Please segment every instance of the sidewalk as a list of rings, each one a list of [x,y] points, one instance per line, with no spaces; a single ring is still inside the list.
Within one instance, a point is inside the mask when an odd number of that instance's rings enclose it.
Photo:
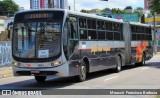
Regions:
[[[0,67],[0,79],[3,78],[12,77],[13,75],[12,67],[10,66],[3,66],[5,67]]]

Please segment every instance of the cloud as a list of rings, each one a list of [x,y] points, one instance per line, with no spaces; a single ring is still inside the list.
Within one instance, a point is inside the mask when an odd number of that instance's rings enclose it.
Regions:
[[[106,2],[98,0],[75,0],[76,4],[76,10],[79,11],[82,9],[90,9],[97,8],[102,9],[106,7],[111,8],[118,8],[123,9],[127,6],[132,6],[134,8],[139,7],[143,7],[144,3],[144,0],[108,0],[108,2]],[[74,8],[74,0],[68,0],[69,2],[69,6],[71,6],[72,11]]]
[[[118,8],[123,9],[127,6],[132,6],[134,8],[139,7],[143,7],[144,5],[144,0],[109,0],[106,2],[107,1],[93,0],[75,0],[76,4],[76,11],[80,11],[82,9],[92,9],[96,8],[101,9],[108,7],[109,8]],[[26,9],[30,9],[30,0],[14,0],[20,7],[24,7]],[[68,0],[68,3],[71,8],[71,10],[74,10],[74,0]]]
[[[13,0],[15,3],[19,5],[19,7],[23,7],[27,10],[30,9],[30,0]]]

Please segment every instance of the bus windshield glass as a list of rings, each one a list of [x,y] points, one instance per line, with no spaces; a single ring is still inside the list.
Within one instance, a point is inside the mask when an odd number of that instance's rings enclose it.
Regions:
[[[61,32],[61,28],[62,20],[56,19],[55,18],[51,19],[38,19],[35,17],[33,17],[37,19],[27,19],[23,21],[16,21],[16,23],[14,25],[13,43],[13,55],[19,58],[31,59],[34,58],[38,59],[43,58],[48,58],[57,57],[60,53],[60,44]],[[30,18],[30,16],[24,16],[24,18],[28,17]],[[40,15],[39,16],[40,18]]]

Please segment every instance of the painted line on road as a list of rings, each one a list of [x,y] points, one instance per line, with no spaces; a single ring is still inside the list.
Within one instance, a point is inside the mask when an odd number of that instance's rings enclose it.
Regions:
[[[120,76],[113,76],[115,77],[108,78],[103,81],[106,81],[117,78]]]

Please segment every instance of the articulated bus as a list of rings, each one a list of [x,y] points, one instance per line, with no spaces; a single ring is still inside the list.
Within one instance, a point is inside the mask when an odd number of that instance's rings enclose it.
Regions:
[[[121,71],[122,66],[134,64],[139,64],[144,65],[146,60],[148,60],[153,57],[152,41],[151,26],[145,24],[130,22],[122,22],[124,21],[105,17],[93,15],[77,12],[65,10],[51,9],[45,9],[41,10],[36,10],[22,11],[15,14],[14,20],[12,44],[12,55],[14,60],[12,64],[13,66],[14,76],[34,76],[37,82],[44,82],[47,76],[65,77],[69,77],[74,76],[79,81],[85,81],[87,74],[93,72],[112,68],[113,69],[118,72]]]

